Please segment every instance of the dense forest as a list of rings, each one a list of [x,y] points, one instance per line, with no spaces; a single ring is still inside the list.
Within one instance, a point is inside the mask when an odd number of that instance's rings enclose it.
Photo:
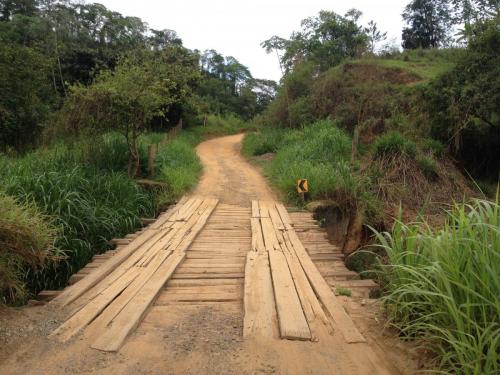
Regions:
[[[0,0],[0,304],[21,305],[41,290],[63,288],[71,275],[86,265],[93,256],[111,248],[109,241],[139,228],[143,217],[154,217],[197,183],[202,167],[193,147],[209,136],[246,132],[242,153],[262,170],[278,193],[291,206],[310,209],[326,225],[337,225],[344,231],[340,245],[350,268],[379,281],[388,322],[407,340],[421,339],[433,355],[429,365],[448,373],[480,374],[498,371],[500,239],[500,207],[498,199],[500,163],[500,4],[494,0],[410,0],[403,12],[402,46],[390,42],[382,26],[372,21],[362,25],[362,12],[353,9],[342,15],[326,9],[303,20],[289,37],[273,36],[261,43],[263,50],[276,56],[283,75],[280,82],[256,78],[234,57],[211,51],[188,50],[175,30],[153,30],[140,18],[126,17],[99,4],[62,0]],[[296,180],[308,179],[310,190],[304,197],[297,194]],[[157,144],[153,172],[148,165],[148,147]]]

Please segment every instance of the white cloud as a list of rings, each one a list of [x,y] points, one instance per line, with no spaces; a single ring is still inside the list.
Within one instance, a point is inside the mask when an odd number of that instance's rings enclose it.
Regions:
[[[170,1],[152,0],[131,1],[119,0],[96,0],[112,10],[117,11],[127,16],[137,16],[156,29],[174,29],[183,40],[185,46],[191,49],[214,49],[225,55],[235,56],[240,62],[249,67],[254,77],[278,80],[281,75],[276,55],[267,55],[260,46],[261,42],[274,35],[288,37],[292,31],[300,28],[300,21],[307,17],[316,15],[320,10],[331,10],[343,15],[349,8],[357,8],[363,12],[362,24],[374,19],[378,24],[380,29],[388,32],[388,37],[400,39],[403,22],[401,18],[402,9],[410,0],[352,0],[348,1],[306,0],[295,1],[275,0],[211,0],[207,1],[193,0]]]

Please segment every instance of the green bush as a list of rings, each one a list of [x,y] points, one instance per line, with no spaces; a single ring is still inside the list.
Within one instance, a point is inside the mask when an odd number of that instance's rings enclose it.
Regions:
[[[448,220],[441,229],[435,230],[426,222],[408,225],[396,220],[391,234],[375,232],[381,247],[387,252],[387,261],[381,262],[381,272],[386,281],[384,301],[390,321],[408,338],[420,338],[427,349],[431,349],[439,356],[438,367],[447,373],[474,374],[493,374],[499,372],[498,351],[500,340],[500,285],[498,276],[500,272],[500,206],[497,198],[496,202],[476,200],[471,205],[457,204],[448,214]]]
[[[434,139],[428,138],[423,141],[422,147],[423,151],[427,152],[436,157],[441,157],[444,155],[445,151],[445,146],[439,141]]]
[[[29,273],[38,272],[64,258],[64,254],[54,244],[58,230],[50,218],[42,214],[38,208],[33,204],[19,202],[10,196],[0,193],[0,302],[9,303],[23,300],[27,295],[25,280],[27,269]]]
[[[168,191],[168,195],[161,198],[167,203],[172,203],[173,201],[195,185],[202,168],[200,161],[194,149],[187,138],[182,134],[169,143],[160,147],[156,160],[156,164],[159,171],[157,178],[161,181],[166,182],[169,186]]]
[[[422,172],[427,178],[431,179],[435,179],[438,175],[438,167],[437,162],[432,158],[427,156],[417,157],[417,164]]]
[[[286,132],[278,128],[264,127],[260,132],[256,133],[247,133],[244,138],[242,150],[245,156],[257,156],[262,155],[268,153],[275,153],[279,148],[281,144],[283,137]]]
[[[416,144],[412,141],[406,138],[405,136],[398,132],[389,132],[379,137],[375,142],[373,146],[374,150],[374,154],[376,157],[380,157],[392,155],[406,155],[410,157],[415,157],[417,150]]]
[[[358,205],[358,199],[364,201],[369,199],[369,194],[365,192],[365,180],[355,175],[350,163],[351,141],[348,135],[331,121],[323,120],[301,129],[283,131],[282,138],[275,157],[272,162],[265,167],[266,172],[275,186],[283,192],[288,200],[300,204],[300,198],[296,191],[296,180],[302,178],[309,179],[309,188],[308,199],[323,199],[327,198],[336,200],[340,206]],[[265,136],[265,132],[260,136]]]
[[[67,261],[43,272],[31,275],[27,280],[29,291],[34,293],[43,288],[56,288],[64,285],[71,274],[87,264],[93,255],[109,248],[108,242],[111,238],[122,236],[133,231],[140,225],[139,217],[153,215],[153,201],[150,195],[145,192],[122,172],[109,172],[100,170],[91,165],[85,166],[79,160],[81,150],[75,149],[73,153],[66,147],[60,147],[38,151],[18,159],[1,158],[0,182],[2,190],[21,201],[35,203],[43,214],[52,216],[55,225],[61,229],[55,243],[56,247],[65,251],[68,256]]]

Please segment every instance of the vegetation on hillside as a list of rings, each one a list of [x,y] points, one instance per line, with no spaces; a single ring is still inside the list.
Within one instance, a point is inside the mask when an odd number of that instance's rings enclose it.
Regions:
[[[500,272],[498,235],[500,226],[498,202],[473,200],[471,204],[459,203],[481,195],[471,177],[483,179],[496,186],[500,175],[499,150],[500,37],[498,4],[489,1],[413,0],[402,15],[407,22],[403,35],[404,52],[382,44],[383,34],[372,21],[366,28],[359,24],[359,12],[351,11],[344,16],[323,12],[302,22],[302,28],[286,39],[275,36],[264,42],[263,47],[278,54],[284,73],[276,98],[256,121],[261,128],[245,137],[244,152],[249,156],[258,156],[268,177],[289,202],[303,206],[295,185],[297,179],[306,178],[310,181],[306,200],[321,200],[336,221],[334,225],[347,228],[348,237],[342,245],[346,255],[364,242],[380,244],[378,274],[384,282],[384,300],[390,322],[408,339],[417,339],[437,357],[431,365],[446,373],[480,374],[497,372],[500,331],[497,276]],[[357,252],[347,260],[359,270],[374,267],[375,253]],[[371,237],[367,228],[361,235],[363,223],[387,232]],[[455,25],[465,26],[454,39],[449,30]]]
[[[435,364],[445,372],[467,374],[495,374],[498,369],[498,349],[500,342],[500,300],[500,284],[498,278],[500,267],[500,206],[497,198],[496,202],[476,200],[469,205],[457,204],[448,212],[446,223],[438,230],[425,221],[409,225],[397,220],[391,232],[375,233],[387,256],[380,264],[380,271],[386,293],[383,298],[391,324],[395,325],[406,338],[418,337],[424,340],[426,349],[430,349],[441,355]]]
[[[108,240],[134,231],[140,224],[139,217],[150,217],[174,201],[195,184],[202,168],[193,148],[206,134],[223,134],[244,128],[243,121],[261,112],[274,95],[276,83],[253,78],[248,69],[231,56],[225,57],[213,50],[202,52],[185,48],[179,36],[172,30],[153,30],[139,18],[123,16],[101,5],[70,1],[13,0],[0,2],[0,154],[0,193],[24,210],[28,207],[41,213],[38,220],[54,230],[54,254],[65,253],[64,257],[47,255],[36,264],[3,255],[14,252],[13,245],[1,248],[0,275],[17,275],[1,281],[0,294],[10,303],[22,302],[41,289],[63,287],[72,273],[86,265],[93,255],[109,248]],[[147,149],[150,144],[159,144],[153,177],[146,169],[148,158]],[[0,238],[9,237],[10,225],[4,221],[0,225]],[[44,250],[23,242],[25,253]],[[136,182],[135,178],[153,178],[160,183]],[[43,236],[43,225],[31,228]],[[174,126],[176,137],[166,135]],[[179,123],[185,129],[179,133]]]

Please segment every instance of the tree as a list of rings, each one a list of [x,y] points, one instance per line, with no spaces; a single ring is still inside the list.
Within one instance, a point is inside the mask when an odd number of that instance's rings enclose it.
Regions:
[[[368,36],[369,43],[370,47],[370,51],[373,55],[375,53],[376,45],[381,42],[382,42],[387,39],[387,32],[381,32],[378,28],[376,23],[372,20],[368,23],[368,27],[364,28],[365,32]]]
[[[26,145],[33,144],[38,133],[40,123],[47,118],[54,96],[48,79],[50,66],[43,55],[38,53],[31,48],[5,42],[0,39],[0,150],[10,146],[20,151]]]
[[[457,62],[456,67],[433,82],[426,91],[425,109],[429,114],[433,135],[445,142],[450,143],[452,151],[466,165],[467,169],[476,175],[498,179],[500,171],[500,159],[497,154],[500,147],[500,16],[495,19],[486,21],[476,24],[476,29],[464,54]]]
[[[362,27],[357,24],[362,12],[352,9],[344,17],[330,11],[320,11],[318,16],[306,18],[301,22],[302,30],[293,32],[289,40],[275,36],[265,41],[261,44],[267,51],[276,50],[281,61],[282,66],[286,73],[292,71],[295,66],[303,61],[310,61],[317,65],[321,71],[339,64],[345,58],[355,58],[361,56],[367,49],[368,38]]]
[[[57,116],[57,130],[74,134],[86,131],[94,132],[98,131],[107,132],[113,130],[118,131],[124,135],[127,141],[129,152],[128,174],[132,177],[136,177],[139,169],[138,137],[145,131],[155,117],[164,118],[173,105],[183,102],[190,93],[190,85],[192,80],[197,79],[199,73],[195,66],[171,63],[177,59],[178,49],[175,48],[164,50],[158,55],[146,50],[139,50],[128,54],[121,59],[114,70],[104,70],[99,73],[93,84],[88,87],[79,84],[72,87],[70,96]]]
[[[448,40],[450,30],[453,23],[452,13],[450,7],[449,0],[413,0],[406,7],[402,15],[408,26],[403,29],[402,36],[403,43],[402,44],[405,49],[428,48],[435,48],[446,44]]]

